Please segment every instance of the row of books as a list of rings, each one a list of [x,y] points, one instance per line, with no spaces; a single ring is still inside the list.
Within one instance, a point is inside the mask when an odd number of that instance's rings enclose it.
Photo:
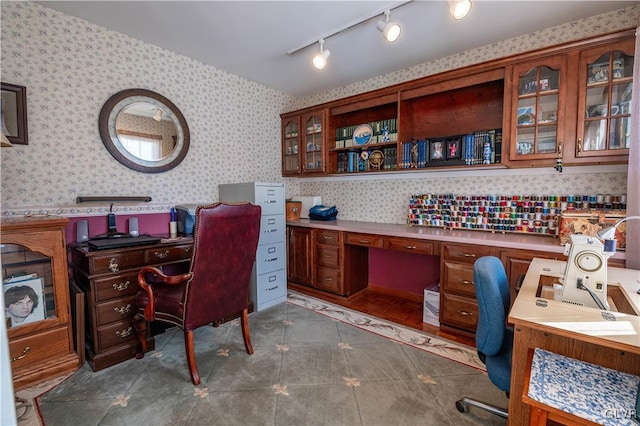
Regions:
[[[354,146],[359,144],[354,142],[354,132],[362,126],[370,126],[371,135],[367,140],[366,144],[372,144],[392,142],[397,142],[397,119],[395,118],[389,119],[381,120],[363,125],[355,125],[336,128],[335,135],[335,148],[346,148]]]
[[[394,169],[396,168],[397,160],[397,149],[393,147],[389,147],[379,150],[375,150],[375,152],[382,152],[383,156],[382,164],[379,164],[378,160],[372,161],[375,156],[371,156],[372,150],[356,151],[343,152],[338,154],[337,158],[336,173],[351,173],[372,171]]]
[[[464,156],[465,164],[469,165],[482,164],[495,164],[501,162],[502,140],[502,130],[499,129],[484,131],[478,131],[464,137],[465,146],[464,147]]]

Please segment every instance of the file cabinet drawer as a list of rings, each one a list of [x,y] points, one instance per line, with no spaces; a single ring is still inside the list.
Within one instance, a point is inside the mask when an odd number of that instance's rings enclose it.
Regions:
[[[279,215],[273,215],[267,216],[263,215],[261,218],[259,244],[262,245],[269,244],[277,242],[281,242],[285,240],[286,230],[285,217],[283,213]]]
[[[100,304],[97,311],[98,319],[98,327],[115,321],[120,321],[134,316],[136,312],[135,297],[129,297],[115,300]]]
[[[284,186],[261,186],[257,185],[255,191],[255,204],[260,206],[262,209],[262,216],[267,215],[282,214],[285,210],[285,203]]]
[[[285,242],[279,242],[277,243],[267,244],[258,246],[256,256],[256,263],[257,273],[260,274],[284,268],[286,267],[286,247]]]
[[[285,269],[279,270],[263,274],[257,276],[257,299],[261,305],[274,299],[278,298],[282,298],[286,296],[286,276]]]

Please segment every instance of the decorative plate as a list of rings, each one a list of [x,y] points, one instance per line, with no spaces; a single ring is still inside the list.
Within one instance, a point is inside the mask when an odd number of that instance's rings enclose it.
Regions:
[[[354,131],[353,136],[353,140],[355,145],[363,145],[369,143],[373,135],[373,131],[372,127],[368,124],[362,124],[357,127]]]
[[[369,164],[371,168],[375,169],[379,169],[381,168],[384,161],[384,156],[383,152],[379,150],[374,150],[376,151],[371,152],[369,156]]]

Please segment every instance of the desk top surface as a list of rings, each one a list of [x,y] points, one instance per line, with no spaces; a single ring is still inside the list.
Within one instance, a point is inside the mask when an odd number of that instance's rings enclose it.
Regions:
[[[640,316],[616,312],[604,311],[594,308],[570,305],[563,302],[536,297],[540,275],[561,277],[566,262],[535,258],[532,262],[516,299],[509,314],[509,322],[515,325],[521,325],[550,332],[593,343],[636,353],[640,353]],[[619,286],[624,295],[636,311],[640,311],[640,296],[636,292],[640,286],[640,270],[609,267],[607,276],[609,284]]]

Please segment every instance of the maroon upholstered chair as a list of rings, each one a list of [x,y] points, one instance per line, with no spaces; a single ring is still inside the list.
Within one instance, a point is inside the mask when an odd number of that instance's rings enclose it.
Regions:
[[[136,297],[138,311],[134,319],[135,330],[142,347],[136,358],[142,358],[146,349],[147,321],[162,321],[183,328],[188,366],[194,386],[200,383],[194,352],[194,339],[193,332],[196,328],[240,315],[246,353],[253,354],[248,327],[248,306],[250,281],[259,238],[261,207],[247,203],[217,203],[206,206],[199,206],[196,210],[196,219],[194,229],[194,248],[189,273],[169,277],[156,268],[146,266],[139,272],[138,281],[141,288]]]

